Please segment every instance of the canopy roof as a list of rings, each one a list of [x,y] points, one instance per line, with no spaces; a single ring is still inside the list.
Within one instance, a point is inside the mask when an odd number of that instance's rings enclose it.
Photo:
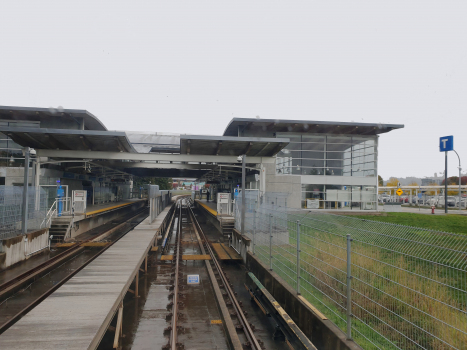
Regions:
[[[289,139],[285,138],[269,138],[247,137],[208,136],[198,135],[180,135],[180,154],[187,154],[212,155],[236,155],[236,156],[245,154],[248,156],[271,157],[276,154],[289,143]]]
[[[129,142],[125,132],[107,131],[79,130],[61,129],[36,128],[14,127],[8,127],[0,126],[0,132],[9,136],[12,140],[20,145],[38,149],[84,150],[89,151],[93,151],[126,152],[135,153],[135,151]]]
[[[233,118],[224,131],[224,136],[246,136],[252,134],[263,135],[267,133],[285,132],[308,133],[346,134],[367,135],[374,135],[388,132],[395,129],[403,128],[404,125],[397,124],[365,123],[343,122],[317,121],[307,120],[267,119],[239,118]]]
[[[0,106],[0,120],[17,121],[36,121],[41,122],[41,127],[50,127],[58,129],[63,128],[70,128],[69,125],[74,126],[75,129],[80,129],[83,121],[85,130],[100,130],[105,131],[107,129],[99,119],[89,112],[85,110],[69,109],[40,108],[32,107],[22,107]],[[64,125],[60,128],[60,124]]]

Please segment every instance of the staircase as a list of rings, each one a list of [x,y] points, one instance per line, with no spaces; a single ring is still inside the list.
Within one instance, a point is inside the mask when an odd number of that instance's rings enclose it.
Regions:
[[[227,216],[229,217],[223,216],[220,220],[221,225],[222,229],[223,236],[227,241],[229,234],[231,238],[232,237],[233,231],[235,224],[235,220],[233,217]]]
[[[72,217],[55,217],[57,218],[53,218],[51,222],[51,226],[49,230],[49,237],[53,235],[51,242],[52,244],[61,243],[63,242],[69,226],[72,219]]]

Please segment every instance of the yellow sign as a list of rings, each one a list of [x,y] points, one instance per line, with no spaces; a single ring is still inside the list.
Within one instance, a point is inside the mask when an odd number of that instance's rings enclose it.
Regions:
[[[399,188],[396,192],[397,195],[400,196],[403,194],[403,190],[402,190]]]
[[[211,324],[222,324],[222,320],[211,320]]]

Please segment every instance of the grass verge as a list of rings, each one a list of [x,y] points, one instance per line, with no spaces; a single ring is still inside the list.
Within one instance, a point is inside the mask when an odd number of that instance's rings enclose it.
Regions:
[[[451,214],[447,215],[433,215],[410,213],[388,213],[385,215],[366,215],[358,216],[352,215],[352,217],[369,220],[378,221],[415,227],[438,231],[448,232],[467,235],[467,216]]]

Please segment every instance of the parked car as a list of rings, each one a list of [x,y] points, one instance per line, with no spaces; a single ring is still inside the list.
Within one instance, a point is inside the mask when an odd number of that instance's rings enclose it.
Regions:
[[[379,201],[383,203],[388,202],[389,202],[390,198],[390,196],[386,194],[383,194],[379,196]]]
[[[447,199],[447,203],[448,207],[455,207],[456,205],[456,198],[453,196],[448,196]],[[445,203],[445,197],[443,196],[439,196],[437,202],[436,206],[444,207]]]

